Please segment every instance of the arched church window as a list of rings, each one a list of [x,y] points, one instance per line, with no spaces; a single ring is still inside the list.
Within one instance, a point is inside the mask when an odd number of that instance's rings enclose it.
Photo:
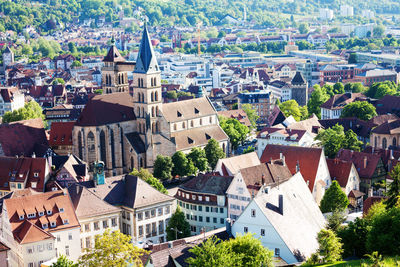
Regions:
[[[83,152],[82,137],[81,131],[79,131],[78,134],[78,150],[79,158],[82,159],[83,159]]]
[[[106,160],[106,140],[104,131],[102,130],[100,133],[100,160],[104,162],[104,163],[108,162]]]
[[[155,117],[155,107],[153,105],[152,110],[152,117]]]
[[[385,149],[387,148],[387,140],[388,139],[384,138],[382,140],[382,148]]]
[[[88,154],[88,162],[90,166],[93,162],[95,162],[97,157],[96,156],[95,142],[95,138],[94,134],[90,131],[87,136],[87,140]]]
[[[154,99],[155,97],[155,101],[158,101],[158,92],[156,90],[155,94]]]

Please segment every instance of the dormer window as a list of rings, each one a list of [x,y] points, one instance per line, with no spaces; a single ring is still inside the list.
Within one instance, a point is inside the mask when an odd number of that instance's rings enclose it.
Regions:
[[[178,110],[177,113],[177,117],[182,117],[182,115]]]
[[[39,175],[38,171],[37,173],[36,171],[34,174],[34,178],[35,176],[37,178]]]
[[[68,219],[64,219],[63,222],[64,225],[69,223]]]
[[[51,215],[52,213],[52,211],[51,210],[47,210],[47,215]]]
[[[29,218],[34,218],[36,216],[35,213],[31,213],[26,216]]]
[[[31,186],[32,188],[36,188],[37,187],[37,183],[35,182],[31,182]]]
[[[198,112],[200,111],[196,108],[194,108],[195,115],[196,114],[200,113]]]
[[[54,221],[50,223],[50,225],[52,228],[56,227],[56,221],[55,223]]]
[[[24,215],[20,215],[19,218],[21,220],[25,219],[24,218]]]
[[[19,177],[22,178],[23,176],[23,174],[19,174]]]
[[[59,212],[64,212],[64,208],[59,208]]]
[[[44,229],[48,228],[48,224],[47,223],[43,223],[42,226],[43,230]]]
[[[44,212],[42,211],[40,211],[38,212],[39,216],[44,216]]]

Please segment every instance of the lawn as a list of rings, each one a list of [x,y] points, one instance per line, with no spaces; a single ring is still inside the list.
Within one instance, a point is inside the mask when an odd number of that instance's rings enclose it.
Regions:
[[[323,267],[350,267],[361,266],[361,262],[362,263],[368,264],[365,266],[373,266],[369,260],[363,259],[361,260],[343,261],[339,261],[339,262],[321,265],[316,265],[314,266]],[[400,256],[396,256],[398,257],[389,257],[384,259],[383,262],[378,266],[383,267],[389,267],[396,266],[396,267],[400,266]]]

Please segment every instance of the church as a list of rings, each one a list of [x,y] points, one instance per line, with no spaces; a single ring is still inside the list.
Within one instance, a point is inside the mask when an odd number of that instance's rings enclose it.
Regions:
[[[216,139],[225,153],[229,153],[229,138],[219,125],[217,112],[207,97],[198,98],[170,103],[162,103],[161,74],[153,48],[147,27],[145,25],[136,62],[126,62],[113,43],[104,59],[105,65],[102,70],[103,86],[103,94],[96,96],[89,100],[73,128],[73,153],[88,163],[91,168],[96,160],[102,160],[105,164],[105,172],[106,176],[118,175],[129,172],[134,168],[152,168],[158,154],[171,156],[177,151],[189,152],[194,147],[205,147],[210,139]],[[133,96],[129,95],[127,73],[133,69]]]

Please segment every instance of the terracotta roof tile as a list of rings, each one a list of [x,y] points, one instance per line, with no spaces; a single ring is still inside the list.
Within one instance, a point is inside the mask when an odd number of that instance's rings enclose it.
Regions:
[[[371,178],[373,175],[381,159],[379,155],[361,152],[357,152],[345,149],[340,149],[337,155],[337,158],[342,160],[349,161],[353,162],[359,174],[360,178]]]
[[[49,142],[50,146],[68,145],[72,145],[72,131],[75,124],[75,122],[53,122],[51,125],[50,135]]]
[[[339,184],[342,188],[345,188],[348,182],[348,181],[353,163],[351,161],[347,161],[336,159],[326,159],[330,175],[332,180],[337,180]]]

